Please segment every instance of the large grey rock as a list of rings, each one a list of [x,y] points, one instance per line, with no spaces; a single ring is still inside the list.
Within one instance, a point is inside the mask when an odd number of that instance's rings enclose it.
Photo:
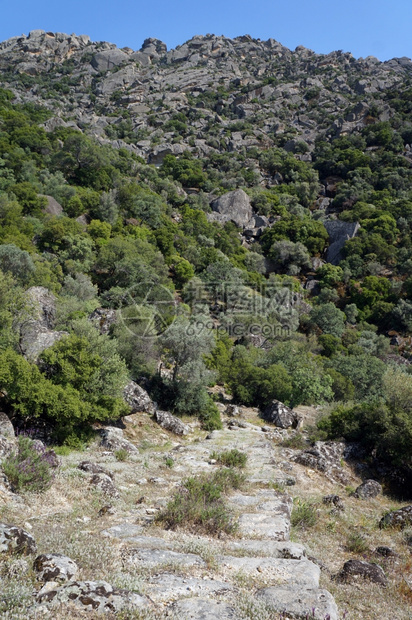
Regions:
[[[82,610],[91,611],[97,613],[110,613],[115,614],[125,608],[144,609],[150,609],[152,605],[148,598],[128,591],[116,589],[105,581],[73,581],[60,586],[57,582],[48,582],[38,593],[36,598],[39,603],[44,603],[52,608],[67,604],[73,605]]]
[[[345,222],[338,220],[328,220],[323,223],[329,235],[329,240],[330,244],[327,251],[326,258],[327,262],[332,264],[337,265],[343,257],[342,250],[346,241],[356,236],[360,226],[358,222]]]
[[[382,493],[382,486],[375,480],[371,479],[367,480],[357,487],[354,493],[354,496],[363,499],[373,498],[377,496]]]
[[[396,527],[402,529],[408,526],[412,525],[412,505],[409,505],[397,510],[387,513],[381,520],[379,524],[380,528],[391,527]]]
[[[269,608],[285,617],[305,620],[310,617],[316,620],[338,620],[338,612],[336,604],[333,598],[329,592],[325,590],[315,588],[285,587],[272,586],[258,591],[256,596],[264,601]]]
[[[0,463],[7,457],[13,453],[15,451],[16,447],[16,442],[13,440],[9,438],[3,437],[5,436],[0,436]]]
[[[157,410],[155,413],[155,418],[159,425],[163,428],[177,435],[183,436],[188,434],[191,429],[180,420],[180,419],[165,411]]]
[[[102,536],[113,538],[117,538],[133,544],[137,544],[140,540],[142,538],[141,534],[143,533],[143,527],[139,525],[130,524],[130,523],[125,522],[114,526],[102,532]]]
[[[212,210],[219,215],[218,221],[225,222],[233,221],[239,227],[245,227],[251,218],[253,213],[249,197],[243,190],[239,189],[225,194],[211,203]]]
[[[27,296],[32,308],[32,316],[20,327],[20,346],[25,358],[35,361],[41,353],[67,334],[67,332],[59,331],[53,331],[56,315],[56,298],[46,287],[32,287],[27,290]]]
[[[113,49],[109,50],[106,50],[96,53],[92,59],[91,63],[93,67],[98,71],[103,72],[107,71],[124,63],[128,60],[128,55],[120,50],[118,49]]]
[[[0,553],[16,554],[27,555],[36,553],[37,548],[34,538],[26,531],[19,527],[2,523],[0,523]]]
[[[176,602],[171,606],[171,610],[175,615],[175,617],[187,620],[237,620],[239,617],[235,610],[230,606],[222,601],[217,601],[201,598],[188,598]]]
[[[0,411],[0,436],[11,440],[15,440],[15,433],[13,425],[9,418],[5,413]]]
[[[297,428],[301,420],[300,416],[298,414],[278,400],[274,399],[265,409],[263,413],[264,419],[269,422],[282,429],[293,428]]]
[[[43,554],[36,557],[32,568],[38,573],[37,576],[38,581],[46,582],[51,581],[63,583],[72,580],[76,575],[78,571],[78,566],[72,559],[64,555],[56,553],[58,554]]]
[[[291,460],[297,463],[320,471],[333,482],[339,482],[346,485],[350,482],[348,476],[340,465],[345,453],[345,444],[340,442],[325,441],[327,442],[317,441],[312,448],[310,448],[293,456]]]
[[[60,216],[63,212],[63,208],[52,196],[46,195],[43,197],[47,199],[47,205],[43,208],[43,212],[49,215],[58,216]]]
[[[103,473],[94,474],[90,481],[90,483],[100,490],[104,494],[110,497],[117,498],[121,497],[118,491],[114,485],[111,477]]]
[[[376,564],[373,564],[360,560],[353,559],[346,562],[337,577],[338,580],[343,581],[350,581],[358,579],[364,579],[385,586],[387,585],[387,578],[382,568]]]
[[[122,449],[127,451],[131,453],[137,453],[138,451],[137,447],[128,440],[124,438],[122,429],[115,427],[109,426],[104,428],[100,429],[100,433],[102,437],[101,444],[103,446],[114,452]]]
[[[149,395],[144,389],[135,382],[131,381],[125,386],[123,393],[123,397],[126,402],[131,408],[133,413],[138,412],[154,413],[154,404]]]

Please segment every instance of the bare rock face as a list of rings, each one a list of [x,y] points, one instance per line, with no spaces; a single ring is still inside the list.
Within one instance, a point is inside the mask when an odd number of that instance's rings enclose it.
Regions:
[[[46,206],[44,207],[43,212],[49,215],[58,216],[62,214],[63,212],[63,208],[52,196],[46,195],[43,197],[46,198],[47,202]]]
[[[39,592],[37,596],[37,602],[49,604],[51,607],[63,605],[69,603],[82,610],[104,613],[116,613],[120,611],[125,607],[129,608],[142,609],[152,607],[148,598],[123,590],[116,589],[108,583],[104,581],[73,581],[60,586],[55,582],[50,582],[43,587]]]
[[[92,65],[97,71],[102,72],[107,71],[122,64],[128,60],[128,55],[119,49],[112,49],[108,50],[104,50],[95,54],[91,62]]]
[[[381,520],[379,524],[380,528],[391,527],[397,527],[403,529],[408,526],[412,524],[412,504],[395,511],[393,511],[385,515]]]
[[[378,565],[359,560],[349,560],[344,565],[337,577],[338,581],[350,581],[361,578],[379,584],[383,586],[387,586],[387,578],[382,568]]]
[[[67,556],[60,554],[43,554],[36,557],[32,568],[38,573],[37,577],[38,581],[47,582],[51,581],[58,582],[66,582],[72,580],[76,575],[78,571],[78,567],[76,563]]]
[[[299,453],[291,458],[291,460],[301,465],[323,472],[331,481],[343,484],[348,484],[349,478],[341,466],[341,460],[344,456],[345,452],[345,444],[343,443],[328,441],[324,442],[316,441],[313,447]]]
[[[1,436],[0,437],[0,461],[7,457],[14,451],[16,446],[15,441],[12,440],[8,438]]]
[[[63,337],[68,332],[63,332],[53,331],[56,314],[56,298],[46,287],[31,287],[27,292],[27,296],[33,307],[33,313],[32,318],[25,323],[21,328],[21,338],[20,345],[23,353],[26,358],[35,362],[41,353]]]
[[[296,429],[300,422],[300,417],[291,409],[278,400],[273,400],[266,408],[263,413],[264,419],[278,427],[283,429],[292,428]]]
[[[0,523],[0,553],[16,554],[27,555],[36,553],[37,548],[34,538],[27,532],[21,528],[16,526]]]
[[[330,243],[326,256],[327,262],[332,264],[337,265],[343,257],[342,252],[343,247],[346,241],[356,236],[360,226],[358,222],[345,222],[338,220],[329,220],[324,222],[324,225],[329,235]]]
[[[225,414],[230,417],[239,417],[240,415],[239,408],[238,406],[233,404],[228,404],[225,410]]]
[[[95,323],[99,330],[101,334],[107,334],[110,330],[111,326],[116,323],[117,319],[117,315],[116,310],[111,309],[107,308],[98,308],[89,315],[89,319]]]
[[[4,437],[11,440],[15,440],[15,433],[13,425],[9,418],[5,413],[0,411],[0,437]]]
[[[354,496],[363,499],[373,498],[377,496],[382,493],[382,486],[375,480],[371,479],[367,480],[357,487],[354,493]]]
[[[138,452],[138,449],[129,441],[123,437],[123,433],[122,429],[115,427],[108,426],[100,430],[102,437],[101,445],[113,451],[117,451],[123,449],[131,453]]]
[[[132,409],[131,413],[140,412],[154,413],[154,404],[149,395],[143,388],[133,381],[131,381],[124,389],[123,393],[123,397],[125,401]]]
[[[163,428],[177,435],[187,435],[190,429],[178,418],[169,413],[169,412],[157,410],[155,413],[155,418],[159,425]]]
[[[223,223],[231,221],[240,227],[244,227],[247,225],[253,214],[250,200],[246,193],[242,189],[238,189],[225,194],[211,203],[212,210],[219,216],[214,218]]]

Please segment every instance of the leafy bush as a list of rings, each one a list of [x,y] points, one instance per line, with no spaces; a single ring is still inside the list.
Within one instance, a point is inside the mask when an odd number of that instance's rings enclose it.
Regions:
[[[175,529],[181,526],[193,529],[197,532],[202,531],[207,534],[217,536],[224,532],[228,534],[234,533],[237,526],[232,513],[226,506],[222,496],[231,489],[237,489],[241,488],[245,480],[244,476],[233,469],[221,469],[211,476],[205,475],[187,478],[164,510],[159,513],[157,521],[161,523],[168,529]]]
[[[29,491],[34,492],[42,492],[48,489],[51,485],[55,476],[55,459],[52,451],[24,436],[19,436],[18,441],[18,447],[17,451],[9,456],[3,461],[2,466],[3,471],[14,489],[19,492]]]
[[[228,451],[219,452],[219,453],[215,451],[211,453],[210,458],[217,461],[218,463],[227,467],[235,467],[244,468],[246,464],[247,460],[247,455],[244,453],[236,449],[232,449]]]

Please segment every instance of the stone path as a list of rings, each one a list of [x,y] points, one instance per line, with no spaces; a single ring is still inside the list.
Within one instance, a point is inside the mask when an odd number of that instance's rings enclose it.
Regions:
[[[255,618],[260,620],[278,618],[313,618],[317,620],[337,620],[338,616],[336,605],[330,593],[319,588],[320,568],[307,558],[303,546],[289,541],[292,501],[289,496],[269,488],[279,473],[274,471],[274,448],[259,428],[237,428],[211,432],[208,439],[187,445],[175,451],[176,463],[168,480],[172,490],[184,476],[212,470],[218,466],[210,464],[210,452],[236,448],[248,454],[247,472],[250,485],[246,493],[235,492],[228,500],[237,517],[239,526],[237,538],[221,540],[198,536],[194,534],[169,532],[153,526],[151,517],[136,511],[134,523],[124,521],[102,532],[102,536],[108,537],[122,545],[125,567],[137,566],[141,569],[148,568],[148,577],[142,582],[142,592],[158,607],[163,605],[164,617],[206,620]],[[254,615],[247,615],[239,602],[239,591],[246,586],[249,593],[247,605],[256,610]],[[169,498],[159,497],[160,505]],[[159,483],[159,496],[164,489]]]

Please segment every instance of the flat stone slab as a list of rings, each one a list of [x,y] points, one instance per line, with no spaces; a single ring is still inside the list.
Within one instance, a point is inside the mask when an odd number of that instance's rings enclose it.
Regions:
[[[253,537],[278,541],[289,541],[290,523],[289,517],[279,515],[274,515],[266,513],[243,513],[239,518],[238,522],[239,528],[239,532],[242,536],[249,537]]]
[[[232,607],[221,601],[214,601],[209,599],[193,598],[189,598],[174,603],[171,608],[177,617],[183,620],[236,620],[239,616]]]
[[[163,549],[131,549],[127,556],[127,562],[131,564],[137,564],[146,566],[164,564],[176,564],[184,566],[195,566],[202,567],[207,565],[200,556],[191,553],[185,554]]]
[[[280,585],[286,585],[307,588],[315,588],[319,587],[320,568],[316,565],[308,560],[296,560],[273,558],[262,558],[222,556],[218,558],[219,564],[234,571],[244,573],[251,576],[257,576],[266,577],[274,581]]]
[[[106,530],[102,531],[102,535],[108,537],[116,538],[128,541],[134,543],[135,537],[140,537],[143,531],[143,527],[125,522],[111,527]]]
[[[270,608],[279,613],[286,614],[287,618],[305,619],[310,618],[316,620],[338,620],[338,611],[334,600],[332,596],[328,591],[321,589],[307,589],[298,587],[294,588],[277,587],[275,586],[262,589],[257,592],[256,597],[264,601]]]
[[[263,490],[254,495],[245,495],[240,493],[230,497],[229,502],[233,505],[241,507],[256,507],[257,510],[261,512],[268,512],[272,515],[283,515],[288,518],[290,518],[293,502],[290,496],[276,493],[275,491],[269,490]]]
[[[254,557],[258,556],[299,560],[304,558],[306,555],[305,549],[303,545],[297,543],[267,540],[243,540],[239,542],[230,543],[227,547],[229,551],[249,551]]]
[[[200,596],[213,594],[214,596],[227,594],[233,591],[234,587],[230,584],[221,581],[208,579],[199,579],[179,576],[174,574],[164,573],[148,580],[145,585],[145,593],[152,599],[157,602],[167,602],[191,595]]]

